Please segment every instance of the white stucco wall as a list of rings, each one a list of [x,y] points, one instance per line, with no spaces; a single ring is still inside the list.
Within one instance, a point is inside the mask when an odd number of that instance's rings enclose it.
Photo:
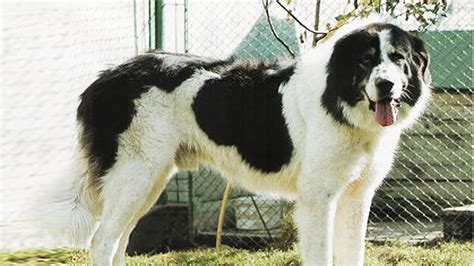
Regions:
[[[74,117],[78,96],[95,78],[98,72],[112,64],[117,64],[145,50],[148,42],[147,19],[148,14],[147,5],[148,1],[137,1],[134,9],[134,1],[99,2],[59,2],[30,2],[26,3],[2,2],[1,11],[1,38],[2,42],[1,63],[1,86],[0,181],[0,250],[9,249],[49,247],[68,244],[69,240],[65,234],[61,219],[69,214],[63,210],[64,205],[55,204],[61,200],[61,192],[70,177],[63,170],[69,158],[74,136]]]

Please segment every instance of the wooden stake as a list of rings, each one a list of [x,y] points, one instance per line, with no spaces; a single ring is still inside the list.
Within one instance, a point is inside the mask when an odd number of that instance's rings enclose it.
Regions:
[[[222,230],[225,216],[225,212],[229,195],[231,191],[231,187],[230,182],[227,182],[223,196],[220,210],[217,228],[216,243],[216,252],[219,253],[221,248]]]

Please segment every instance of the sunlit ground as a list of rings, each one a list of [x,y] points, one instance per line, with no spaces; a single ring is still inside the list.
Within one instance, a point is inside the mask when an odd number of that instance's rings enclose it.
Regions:
[[[366,265],[470,265],[474,259],[473,253],[474,245],[470,242],[441,242],[434,244],[427,244],[415,246],[401,243],[392,243],[379,245],[368,243]],[[295,249],[287,251],[274,250],[260,251],[249,251],[230,248],[224,248],[218,255],[214,249],[200,249],[182,252],[171,252],[150,256],[135,256],[127,258],[127,264],[134,265],[140,264],[155,265],[182,265],[187,264],[210,265],[222,264],[229,265],[299,265],[300,261]],[[29,251],[9,253],[0,253],[0,265],[23,264],[45,265],[56,264],[86,264],[90,263],[87,252],[67,249],[58,249],[46,251]]]

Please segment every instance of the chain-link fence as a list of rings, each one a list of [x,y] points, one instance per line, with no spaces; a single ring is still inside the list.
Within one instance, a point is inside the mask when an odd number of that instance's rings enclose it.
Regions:
[[[442,208],[472,204],[472,41],[472,25],[465,20],[473,6],[469,1],[458,1],[448,6],[447,17],[420,35],[426,42],[432,58],[432,72],[434,83],[433,101],[427,112],[415,127],[404,134],[393,169],[377,193],[372,206],[367,239],[384,240],[425,241],[442,236]],[[286,58],[290,56],[282,44],[276,40],[269,27],[261,1],[234,1],[193,1],[185,2],[175,1],[171,4],[183,7],[185,19],[183,45],[186,52],[220,58],[231,56],[242,58]],[[288,203],[276,200],[263,198],[234,188],[225,215],[223,239],[224,244],[248,248],[256,248],[287,243],[287,238],[294,240],[294,230],[291,226]],[[177,184],[187,192],[187,200],[191,207],[192,240],[201,244],[213,244],[216,236],[217,219],[226,182],[211,170],[203,169],[198,172],[183,175]],[[274,2],[269,8],[272,24],[280,38],[297,53],[303,53],[311,44],[311,36]],[[335,17],[350,11],[346,1],[320,1],[319,29],[325,30],[336,22]],[[305,25],[313,27],[316,1],[299,1],[289,7]],[[417,24],[412,21],[404,23],[407,28],[416,30]]]
[[[59,201],[47,189],[61,183],[61,165],[68,156],[74,136],[74,118],[77,97],[95,78],[98,72],[158,45],[171,52],[177,51],[218,58],[233,56],[244,58],[289,58],[288,51],[273,37],[260,1],[175,0],[155,1],[143,1],[109,3],[2,3],[2,25],[1,154],[0,169],[3,176],[0,185],[1,207],[1,249],[45,247],[65,244],[64,232],[50,223],[60,212],[51,204]],[[368,237],[376,240],[381,239],[425,240],[439,236],[442,229],[440,218],[442,208],[472,204],[472,46],[471,1],[463,0],[450,4],[447,15],[438,25],[421,34],[432,56],[432,71],[435,86],[432,104],[427,113],[416,126],[405,134],[392,172],[378,192],[372,206]],[[253,195],[234,187],[225,216],[223,244],[252,248],[288,245],[294,238],[294,230],[291,225],[291,205],[285,202]],[[199,244],[214,244],[218,214],[226,182],[211,170],[202,169],[197,172],[179,174],[169,184],[161,203],[180,203],[188,208],[190,241]],[[294,22],[285,11],[273,3],[269,10],[275,31],[297,53],[304,53],[311,44],[311,35]],[[347,1],[321,1],[319,29],[324,30],[336,22],[335,17],[350,10]],[[293,1],[289,8],[307,25],[313,29],[316,1]],[[153,36],[161,30],[163,36]],[[415,25],[408,23],[408,27],[414,29]]]

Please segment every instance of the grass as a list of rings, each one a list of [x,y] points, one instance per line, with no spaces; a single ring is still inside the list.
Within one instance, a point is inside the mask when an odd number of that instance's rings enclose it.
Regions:
[[[231,248],[224,248],[219,255],[212,249],[199,249],[181,252],[171,252],[150,256],[139,256],[127,257],[127,264],[134,265],[187,265],[191,264],[198,265],[300,265],[300,260],[295,249],[287,251],[276,250],[256,251],[249,251]],[[440,242],[435,244],[415,246],[401,243],[389,243],[381,245],[368,243],[366,255],[366,265],[471,265],[474,260],[473,250],[474,244],[469,242]],[[8,253],[0,253],[0,265],[13,265],[17,264],[40,265],[65,264],[90,264],[87,252],[67,249],[57,249],[44,251],[28,251]]]

